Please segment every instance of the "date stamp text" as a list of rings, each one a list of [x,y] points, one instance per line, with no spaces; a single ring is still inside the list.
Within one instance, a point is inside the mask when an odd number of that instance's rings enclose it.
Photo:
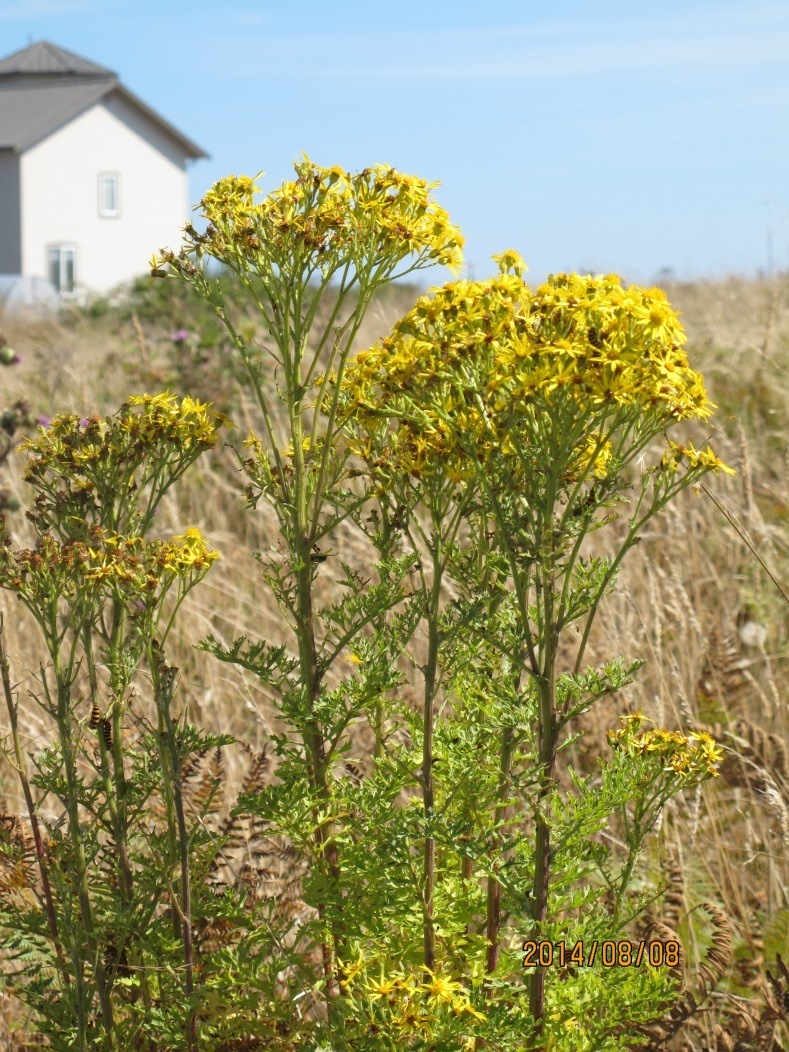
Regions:
[[[570,945],[563,941],[557,942],[527,940],[523,945],[523,967],[591,967],[598,963],[605,967],[639,967],[647,963],[653,967],[676,967],[680,961],[680,943],[672,941],[662,942],[657,941],[633,943],[627,940],[596,940],[586,943],[580,941]]]

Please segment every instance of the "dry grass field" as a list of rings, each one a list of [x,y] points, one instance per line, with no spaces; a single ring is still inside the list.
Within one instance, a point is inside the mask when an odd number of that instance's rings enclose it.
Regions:
[[[640,709],[662,727],[709,729],[726,751],[720,777],[670,803],[645,861],[644,877],[671,882],[664,910],[673,911],[691,970],[707,948],[698,903],[717,902],[731,925],[732,962],[715,998],[751,998],[780,953],[789,960],[789,513],[789,276],[766,281],[732,280],[667,287],[670,300],[682,313],[691,365],[703,373],[711,399],[720,407],[707,432],[698,424],[683,432],[699,446],[709,438],[717,454],[738,473],[708,477],[709,493],[687,491],[654,522],[642,543],[628,555],[617,591],[607,599],[596,623],[588,660],[593,665],[619,655],[644,658],[647,666],[623,695],[602,703],[585,718],[586,735],[559,757],[590,773],[618,713]],[[24,398],[35,416],[70,410],[83,416],[112,412],[129,394],[166,389],[213,400],[234,422],[224,441],[239,446],[256,419],[250,399],[237,387],[227,364],[229,349],[215,330],[193,351],[170,338],[179,328],[199,336],[185,293],[163,316],[147,311],[73,312],[58,320],[24,326],[0,319],[0,331],[24,360],[0,371],[0,409]],[[262,503],[255,512],[243,510],[241,477],[231,448],[221,446],[204,457],[170,493],[157,521],[163,535],[198,525],[223,558],[187,600],[170,645],[170,660],[180,668],[180,696],[197,722],[261,747],[278,725],[271,701],[245,673],[192,648],[209,631],[227,643],[239,635],[290,643],[251,553],[276,544],[274,515]],[[34,626],[12,598],[0,592],[12,671],[23,696],[43,653]],[[360,343],[373,342],[409,305],[414,293],[402,289],[373,307]],[[330,546],[351,563],[361,566],[370,558],[366,540],[348,524]],[[0,469],[0,488],[27,505],[22,456],[14,451]],[[44,744],[50,731],[32,701],[21,714],[26,746],[31,751]],[[0,810],[16,811],[20,802],[12,770],[0,756]],[[33,536],[21,510],[8,516],[17,543]],[[714,1028],[715,1011],[697,1020],[699,1033]],[[332,559],[324,563],[326,596],[332,595]],[[360,731],[357,756],[363,762],[369,744]],[[608,545],[605,529],[593,535],[596,545]],[[417,673],[402,666],[415,687]],[[231,762],[229,779],[240,777]],[[4,1043],[0,1011],[0,1049]]]

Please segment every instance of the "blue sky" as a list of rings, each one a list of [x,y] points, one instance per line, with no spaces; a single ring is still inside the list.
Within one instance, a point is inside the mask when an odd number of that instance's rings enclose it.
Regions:
[[[303,0],[291,4],[235,0],[0,0],[0,56],[26,46],[29,38],[49,40],[117,71],[125,84],[212,155],[191,169],[191,202],[224,174],[266,172],[263,185],[271,188],[289,175],[292,161],[305,151],[318,163],[356,169],[379,160],[442,184],[436,195],[465,233],[468,272],[480,278],[492,272],[491,254],[513,246],[527,259],[533,281],[560,270],[617,271],[630,281],[649,282],[666,266],[683,279],[767,270],[769,238],[775,270],[789,270],[789,3],[785,0],[598,0],[597,5],[566,0],[561,5],[508,0],[480,4],[457,0],[399,0],[398,4]]]

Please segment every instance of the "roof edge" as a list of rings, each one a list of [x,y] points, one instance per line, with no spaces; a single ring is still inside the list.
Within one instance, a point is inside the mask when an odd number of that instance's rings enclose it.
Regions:
[[[46,40],[39,40],[0,59],[0,76],[28,75],[33,77],[45,75],[76,76],[106,75],[118,77],[116,73],[78,54]]]
[[[81,116],[94,106],[101,102],[104,97],[117,87],[118,82],[114,80],[101,83],[102,90],[90,94],[72,111],[65,117],[50,125],[39,128],[31,135],[5,147],[12,150],[16,155],[21,155],[34,148],[64,127],[72,121]]]
[[[171,136],[184,147],[187,157],[191,159],[209,159],[210,155],[176,128],[118,80],[105,94],[109,94],[113,91],[117,91],[120,95],[135,106],[144,114],[160,126]]]

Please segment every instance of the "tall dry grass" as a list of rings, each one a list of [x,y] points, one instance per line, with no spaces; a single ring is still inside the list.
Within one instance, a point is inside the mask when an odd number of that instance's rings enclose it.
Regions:
[[[584,772],[593,772],[615,714],[640,708],[660,726],[711,729],[726,751],[721,777],[669,805],[647,860],[645,878],[669,883],[661,913],[677,924],[691,975],[710,946],[697,905],[712,900],[723,909],[731,929],[733,958],[710,1012],[698,1016],[683,1040],[696,1049],[704,1034],[713,1049],[724,1000],[743,1004],[765,985],[765,968],[775,969],[776,954],[789,958],[789,695],[789,341],[789,277],[768,281],[734,280],[669,286],[669,299],[683,312],[691,364],[704,374],[711,398],[718,404],[713,445],[720,458],[737,468],[737,476],[710,478],[711,494],[687,492],[670,505],[626,561],[617,591],[605,601],[590,643],[590,665],[621,654],[648,662],[635,683],[584,719],[585,736],[560,756]],[[227,445],[208,455],[169,495],[157,521],[163,535],[197,524],[224,558],[186,602],[170,646],[170,660],[181,669],[181,697],[199,724],[231,733],[258,749],[278,727],[272,701],[251,677],[192,648],[209,631],[225,642],[243,634],[279,643],[291,642],[250,552],[276,544],[276,518],[262,503],[255,513],[243,511],[240,479],[233,452]],[[24,362],[0,372],[0,408],[24,397],[37,415],[71,410],[84,416],[111,412],[131,393],[164,389],[216,400],[235,423],[226,440],[239,446],[256,417],[251,401],[222,367],[230,351],[220,341],[175,368],[171,327],[191,327],[187,305],[165,319],[115,311],[96,319],[76,309],[61,319],[24,326],[0,319],[0,328]],[[33,623],[6,593],[0,593],[11,663],[24,695],[43,654]],[[360,344],[372,343],[410,304],[412,289],[380,301],[368,317]],[[370,557],[364,538],[347,523],[326,547],[361,568]],[[51,732],[32,700],[20,718],[28,750],[42,746]],[[14,453],[0,470],[0,484],[26,503],[21,455]],[[12,812],[20,802],[11,770],[0,761],[0,791]],[[10,519],[15,541],[33,539],[21,511]],[[334,595],[332,558],[324,564],[325,597]],[[370,744],[360,730],[356,757],[363,768]],[[680,432],[699,444],[709,436],[697,428]],[[401,669],[414,687],[417,675],[407,661]],[[606,530],[592,536],[604,548]]]

